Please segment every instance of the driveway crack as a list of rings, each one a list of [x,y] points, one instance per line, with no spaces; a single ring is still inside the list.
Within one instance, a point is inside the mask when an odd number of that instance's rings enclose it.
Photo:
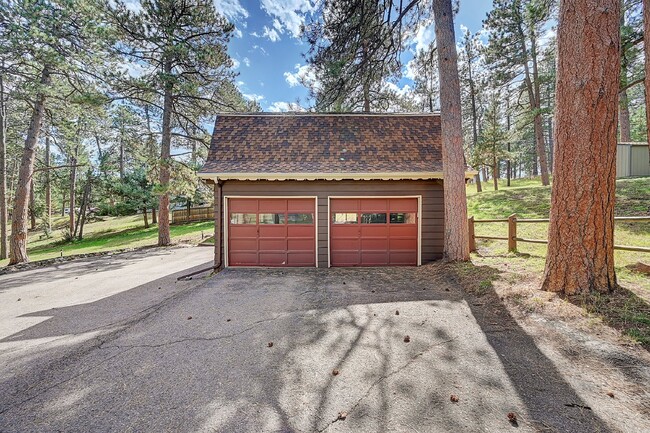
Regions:
[[[453,337],[453,338],[439,342],[429,346],[428,348],[412,357],[412,358],[402,365],[388,373],[379,377],[378,379],[374,381],[366,391],[351,407],[346,413],[346,417],[350,415],[361,403],[366,398],[369,396],[373,389],[383,381],[391,377],[400,373],[409,367],[421,357],[435,348],[449,343],[457,339],[459,337]],[[336,419],[333,420],[323,428],[317,431],[320,433],[324,432],[332,425],[345,419],[339,414]]]

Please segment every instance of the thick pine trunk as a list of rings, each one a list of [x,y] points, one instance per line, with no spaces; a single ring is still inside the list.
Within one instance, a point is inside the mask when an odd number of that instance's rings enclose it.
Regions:
[[[493,169],[492,167],[493,173],[493,178],[494,190],[498,192],[498,180],[499,176],[498,169],[498,161],[496,157],[494,157],[493,160]]]
[[[5,98],[4,83],[2,75],[0,75],[0,260],[6,259],[8,255],[7,223],[8,219],[7,206],[7,174],[6,141],[6,111]]]
[[[12,216],[12,232],[10,246],[10,265],[21,263],[28,261],[27,248],[27,224],[30,190],[34,168],[38,140],[45,111],[46,93],[39,93],[35,102],[26,139],[20,166],[18,180],[14,202],[14,210]],[[42,72],[40,82],[43,87],[48,87],[51,81],[49,68],[45,66]]]
[[[613,250],[618,91],[620,74],[620,31],[619,26],[620,0],[562,0],[560,6],[558,37],[558,59],[555,118],[555,170],[552,191],[548,251],[542,287],[544,290],[574,294],[593,291],[606,292],[616,287]]]
[[[145,205],[142,209],[143,218],[144,224],[144,228],[147,229],[149,228],[148,214],[147,213],[148,211],[146,206]]]
[[[645,37],[644,40],[645,62],[645,93],[646,115],[647,124],[646,125],[647,140],[649,144],[649,153],[650,151],[650,77],[650,66],[650,37]],[[644,21],[643,19],[644,29],[644,35],[650,35],[650,0],[644,0],[643,5]]]
[[[157,224],[157,215],[156,208],[154,207],[152,207],[151,212],[152,220],[152,224]]]
[[[35,230],[36,228],[36,221],[35,204],[35,200],[34,181],[32,177],[32,181],[30,185],[30,201],[29,205],[30,225],[30,230]]]
[[[459,77],[458,72],[456,45],[454,31],[451,0],[433,0],[433,7],[437,45],[440,86],[441,121],[445,214],[444,255],[447,260],[454,261],[469,261],[469,249],[467,207],[465,183],[465,163],[464,159]]]
[[[171,159],[170,155],[171,137],[172,93],[171,84],[166,84],[164,95],[162,129],[161,152],[159,182],[163,192],[160,196],[159,200],[158,231],[158,246],[171,245],[169,213],[169,194],[168,190],[170,178],[170,167]],[[164,71],[168,76],[171,72],[171,63],[167,62],[164,67]]]

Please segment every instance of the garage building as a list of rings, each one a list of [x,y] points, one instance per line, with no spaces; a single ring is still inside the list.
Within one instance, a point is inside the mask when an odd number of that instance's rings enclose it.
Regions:
[[[256,113],[252,114],[224,114],[217,117],[207,161],[199,176],[215,187],[215,264],[219,266],[295,266],[318,267],[343,266],[415,266],[441,258],[443,249],[444,212],[440,118],[438,114],[286,114]]]

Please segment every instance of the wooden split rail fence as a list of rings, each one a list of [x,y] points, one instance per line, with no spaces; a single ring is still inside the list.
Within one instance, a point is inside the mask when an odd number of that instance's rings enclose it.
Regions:
[[[474,219],[474,217],[469,217],[469,235],[470,251],[476,251],[476,239],[500,240],[508,242],[508,251],[517,251],[517,242],[543,244],[548,244],[548,240],[522,238],[517,236],[517,225],[521,223],[549,223],[549,218],[533,219],[518,219],[516,214],[512,214],[506,219]],[[475,225],[479,223],[508,223],[508,237],[492,236],[475,235]],[[614,250],[620,250],[650,253],[649,247],[614,245]],[[639,217],[614,217],[615,221],[638,222],[650,222],[650,216],[643,216]]]

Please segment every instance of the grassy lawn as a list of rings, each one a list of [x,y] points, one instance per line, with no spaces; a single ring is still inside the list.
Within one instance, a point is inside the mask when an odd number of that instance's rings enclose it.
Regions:
[[[583,308],[586,314],[593,314],[644,345],[650,348],[650,277],[627,267],[639,262],[650,264],[650,253],[615,251],[615,261],[618,280],[623,289],[613,294],[582,297],[570,300]],[[484,192],[476,193],[475,185],[468,185],[468,214],[478,219],[505,218],[515,212],[519,218],[548,218],[551,187],[543,187],[538,179],[513,180],[511,187],[506,187],[504,182],[500,183],[500,191],[494,191],[491,183],[484,183]],[[520,276],[528,275],[537,287],[543,271],[547,249],[545,245],[518,242],[518,254],[508,253],[506,241],[477,240],[478,254],[473,256],[473,261],[483,265],[493,266],[505,271],[506,275],[515,285]],[[641,216],[650,214],[650,177],[617,180],[615,216]],[[639,246],[650,247],[650,222],[617,222],[615,228],[615,241],[617,245]],[[517,224],[518,236],[533,239],[547,239],[548,223],[543,223]],[[507,223],[476,223],[476,235],[507,236]]]
[[[50,238],[45,237],[44,232],[39,230],[29,233],[28,253],[31,261],[37,261],[57,257],[75,255],[155,245],[157,241],[157,226],[153,225],[146,229],[141,215],[119,217],[102,217],[92,222],[87,223],[84,229],[84,239],[80,241],[66,242],[63,235],[67,222],[67,217],[54,217],[53,222],[53,230]],[[207,221],[178,225],[171,225],[172,242],[196,243],[213,233],[214,225],[212,221]],[[0,261],[0,266],[6,266],[8,260]]]

